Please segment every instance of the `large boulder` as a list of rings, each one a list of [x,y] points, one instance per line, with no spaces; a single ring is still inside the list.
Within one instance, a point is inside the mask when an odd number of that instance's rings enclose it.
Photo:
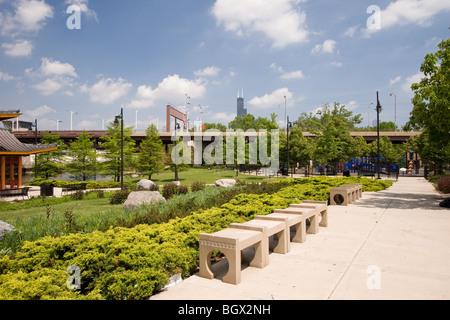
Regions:
[[[144,204],[150,204],[155,203],[155,204],[161,201],[166,201],[164,197],[157,191],[137,191],[135,192],[131,192],[128,197],[123,206],[124,209],[130,209],[135,210]]]
[[[215,184],[218,187],[234,187],[236,184],[236,180],[232,179],[221,179],[216,181]]]
[[[153,181],[146,179],[142,179],[136,185],[138,190],[141,189],[150,190],[151,188],[152,187],[156,185]]]
[[[15,227],[5,222],[1,221],[0,222],[0,240],[4,235],[5,234],[11,232],[15,230]]]

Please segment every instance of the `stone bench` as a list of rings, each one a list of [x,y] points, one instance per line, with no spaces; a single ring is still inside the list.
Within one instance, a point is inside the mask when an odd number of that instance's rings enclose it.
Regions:
[[[284,221],[286,225],[286,229],[289,230],[293,227],[295,231],[294,236],[292,242],[302,243],[306,241],[306,221],[301,213],[299,213],[297,210],[295,214],[291,213],[272,213],[268,215],[261,216],[259,215],[255,216],[255,219],[266,220],[280,221]]]
[[[346,187],[340,186],[342,187],[338,187],[330,189],[330,205],[338,205],[347,206],[356,200],[356,197],[355,192],[356,194],[355,188],[350,187]]]
[[[286,226],[286,221],[280,221],[256,219],[242,223],[231,223],[229,228],[232,228],[257,231],[262,233],[263,240],[262,241],[263,267],[267,266],[269,263],[269,238],[274,235],[277,235],[278,239],[278,243],[272,252],[284,254],[288,253],[290,248],[289,245],[289,230]]]
[[[291,204],[290,207],[297,208],[310,208],[314,207],[318,210],[319,214],[319,226],[322,227],[328,227],[328,203],[329,202],[325,201],[305,200],[300,204]]]
[[[214,274],[211,268],[211,256],[214,251],[217,250],[223,253],[227,259],[229,267],[227,273],[221,281],[232,284],[237,284],[241,282],[241,251],[251,246],[255,247],[255,255],[253,259],[250,263],[251,267],[263,268],[265,265],[263,255],[262,245],[264,242],[262,231],[246,230],[235,228],[230,228],[211,234],[200,233],[199,237],[199,276],[209,279],[214,279]]]
[[[288,208],[284,209],[277,209],[273,212],[276,213],[293,214],[302,215],[304,222],[305,222],[303,227],[305,231],[305,235],[308,234],[315,234],[319,232],[319,212],[316,206],[312,205],[306,206],[308,205],[297,204],[299,205],[292,205]],[[309,228],[307,225],[306,221],[309,221]]]
[[[362,185],[360,184],[346,184],[342,186],[347,187],[352,187],[356,188],[356,199],[358,199],[362,198]]]

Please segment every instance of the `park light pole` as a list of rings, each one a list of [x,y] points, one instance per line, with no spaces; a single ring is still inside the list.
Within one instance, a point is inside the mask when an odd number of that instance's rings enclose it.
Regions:
[[[380,104],[379,98],[379,94],[377,91],[377,105],[376,109],[377,113],[377,152],[378,156],[377,163],[377,168],[378,178],[376,179],[381,179],[380,174],[380,124],[379,117],[381,110],[382,112],[382,107]]]
[[[176,147],[177,145],[177,130],[180,129],[180,125],[177,123],[177,119],[175,119],[175,146],[174,144],[175,152],[175,160],[174,164],[175,172],[175,180],[173,181],[177,182],[179,181],[178,174],[177,165],[177,161],[178,151]]]
[[[123,108],[121,108],[121,112],[120,115],[116,116],[115,119],[114,124],[116,128],[119,124],[119,120],[118,120],[120,117],[121,133],[121,157],[120,176],[120,180],[121,190],[123,190],[124,180],[123,182],[124,164],[124,133],[123,129],[124,125],[123,120]]]
[[[292,124],[289,120],[289,119],[288,115],[286,119],[286,123],[287,141],[287,145],[286,143],[287,149],[287,176],[289,176],[290,163],[289,160],[289,128],[292,128]],[[292,178],[292,175],[291,176]]]

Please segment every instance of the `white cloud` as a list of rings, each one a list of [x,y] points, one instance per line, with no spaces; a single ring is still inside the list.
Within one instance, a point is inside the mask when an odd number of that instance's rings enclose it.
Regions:
[[[50,95],[55,93],[59,90],[64,86],[62,83],[54,79],[47,79],[42,82],[31,87],[35,88],[40,91],[44,95]]]
[[[306,29],[306,14],[298,8],[299,0],[248,0],[244,1],[238,0],[217,0],[212,9],[212,13],[215,17],[219,25],[223,25],[225,30],[235,32],[239,35],[250,35],[256,32],[262,32],[267,37],[273,41],[272,47],[277,48],[282,48],[290,44],[306,42],[308,39],[308,32]]]
[[[343,63],[342,62],[334,61],[329,64],[336,67],[342,67],[343,65]]]
[[[284,96],[286,96],[287,100],[292,100],[293,96],[293,95],[289,90],[288,88],[281,88],[276,90],[270,94],[267,94],[261,97],[255,97],[251,99],[248,103],[252,106],[264,109],[270,108],[274,108],[274,107],[279,105],[282,102],[284,102]]]
[[[394,85],[394,84],[399,82],[400,80],[401,82],[402,77],[400,76],[398,76],[393,79],[391,79],[389,84],[390,86]]]
[[[421,72],[419,72],[411,76],[406,79],[402,86],[402,90],[406,92],[411,92],[411,85],[414,83],[418,83],[422,80],[421,79],[425,77],[425,75]]]
[[[220,68],[213,66],[209,67],[206,67],[206,68],[195,71],[194,74],[197,76],[217,76],[221,70]]]
[[[0,27],[3,34],[14,34],[26,32],[38,32],[45,24],[47,19],[53,18],[54,13],[53,8],[42,0],[18,0],[13,3],[15,10],[14,14],[7,12],[0,13]]]
[[[333,40],[329,39],[324,41],[323,44],[318,44],[313,48],[311,52],[312,54],[323,53],[333,53],[335,48],[337,44],[337,42]]]
[[[30,41],[26,40],[19,40],[14,43],[3,43],[2,46],[4,49],[5,54],[12,57],[19,57],[30,56],[32,52],[33,46]]]
[[[75,69],[72,64],[67,63],[63,63],[59,61],[51,61],[47,58],[42,58],[41,61],[41,65],[40,70],[42,74],[42,75],[47,76],[66,76],[77,77],[77,75],[75,71]]]
[[[286,72],[281,66],[277,66],[277,64],[276,63],[272,63],[270,66],[270,68],[282,74],[280,77],[283,79],[287,80],[296,79],[300,79],[304,78],[304,75],[302,71],[300,70],[290,72]]]
[[[350,27],[345,31],[344,35],[349,37],[353,37],[357,31],[359,27],[360,26],[352,26],[354,27]]]
[[[301,70],[299,70],[297,71],[289,72],[282,75],[281,78],[284,79],[290,80],[291,79],[300,79],[304,78],[304,76]]]
[[[46,115],[52,113],[56,113],[56,110],[46,105],[41,106],[33,110],[26,110],[23,112],[23,116],[24,118],[29,120],[38,118]]]
[[[62,89],[65,88],[74,86],[73,79],[74,78],[78,77],[74,67],[68,63],[63,63],[59,61],[53,61],[45,57],[41,59],[41,65],[38,70],[35,71],[31,68],[26,69],[25,72],[26,75],[31,78],[46,78],[45,80],[39,83],[32,86],[34,88],[40,91],[44,95],[51,95],[56,93]],[[74,96],[73,91],[67,90],[62,93],[68,96]]]
[[[179,77],[176,73],[175,75],[170,75],[164,79],[159,83],[157,88],[153,89],[152,87],[143,85],[138,87],[136,98],[126,106],[134,109],[147,108],[155,105],[156,102],[163,101],[166,103],[179,104],[185,104],[185,95],[187,94],[193,99],[202,97],[206,91],[206,82],[201,79],[194,80],[194,81]]]
[[[352,100],[345,104],[346,109],[350,111],[357,109],[359,106],[359,105],[356,101]]]
[[[107,78],[102,78],[98,82],[91,87],[89,87],[85,84],[81,86],[81,92],[88,93],[92,102],[103,104],[105,105],[113,103],[127,94],[132,87],[132,83],[127,83],[124,79],[120,78],[119,79]]]
[[[89,8],[89,0],[66,0],[65,3],[67,5],[77,5],[80,9],[82,13],[86,16],[95,19],[98,23],[98,18],[96,12],[93,10]]]
[[[234,113],[230,113],[230,114],[223,112],[214,112],[216,113],[212,113],[210,117],[213,122],[215,122],[217,121],[223,124],[227,124],[236,118],[236,114]]]
[[[385,9],[380,11],[381,23],[381,29],[373,29],[363,28],[363,36],[368,37],[377,32],[384,29],[388,29],[395,26],[404,26],[410,24],[414,24],[424,27],[432,25],[434,16],[441,13],[450,11],[450,1],[434,0],[398,0],[390,3]]]
[[[412,23],[422,26],[429,26],[432,22],[433,16],[444,11],[450,11],[450,1],[434,0],[398,0],[389,4],[386,9],[381,11],[381,28],[388,28],[397,25],[404,25]]]
[[[7,81],[16,80],[17,78],[8,74],[9,73],[5,73],[0,71],[0,80]]]

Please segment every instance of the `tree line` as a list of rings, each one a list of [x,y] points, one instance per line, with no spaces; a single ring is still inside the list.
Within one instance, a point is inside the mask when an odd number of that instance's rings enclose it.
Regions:
[[[346,109],[344,105],[335,102],[334,106],[326,105],[314,114],[303,113],[294,121],[289,129],[289,141],[285,128],[279,128],[275,113],[271,114],[270,118],[256,117],[250,114],[238,116],[226,126],[222,124],[204,123],[204,130],[215,129],[221,131],[229,129],[256,130],[265,129],[269,131],[273,129],[280,129],[279,146],[279,157],[281,162],[287,162],[287,144],[289,143],[289,157],[290,163],[308,164],[312,159],[317,165],[334,165],[348,161],[353,158],[377,157],[377,141],[368,144],[362,137],[351,137],[350,132],[374,129],[357,127],[362,121],[362,116]],[[420,69],[425,77],[411,86],[414,96],[412,100],[413,108],[410,119],[402,129],[406,131],[417,130],[423,133],[401,145],[395,145],[386,137],[380,137],[380,153],[387,163],[398,163],[403,158],[408,150],[418,153],[424,162],[435,167],[435,172],[442,173],[446,164],[450,163],[450,39],[442,41],[438,46],[439,50],[435,53],[427,55]],[[119,179],[121,160],[121,140],[120,127],[110,124],[100,146],[100,153],[95,149],[91,138],[86,131],[69,146],[65,146],[58,136],[46,134],[41,143],[56,143],[61,147],[56,151],[38,155],[37,167],[39,175],[46,178],[60,174],[65,170],[72,174],[76,179],[83,180],[94,177],[99,173],[113,176],[115,180]],[[146,129],[146,137],[138,148],[131,136],[132,128],[124,128],[124,168],[133,170],[149,177],[167,167],[174,168],[171,158],[165,151],[156,127],[152,125]],[[379,129],[389,131],[399,129],[391,122],[382,122]],[[313,133],[316,138],[305,138],[303,132]],[[248,162],[248,145],[245,156]],[[65,155],[69,161],[62,161]],[[187,169],[186,165],[178,169]]]

